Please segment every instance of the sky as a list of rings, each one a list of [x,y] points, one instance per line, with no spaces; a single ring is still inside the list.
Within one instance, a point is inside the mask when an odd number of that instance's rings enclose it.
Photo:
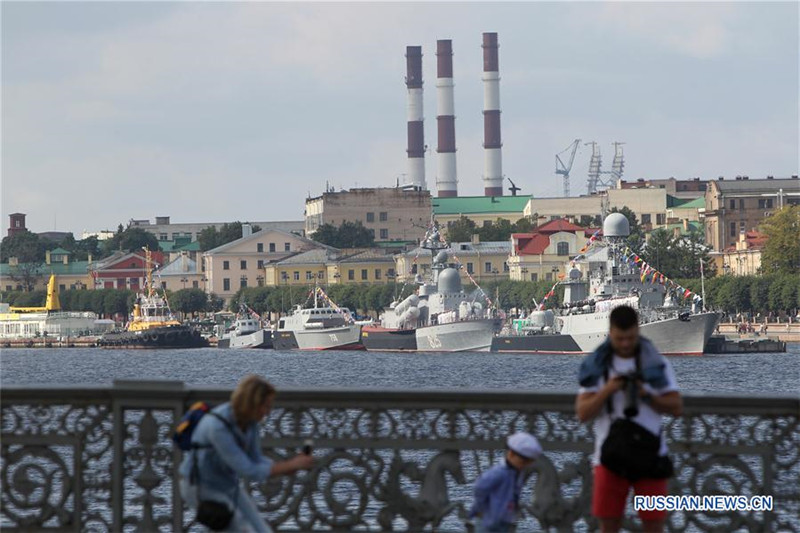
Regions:
[[[554,171],[554,156],[576,139],[596,141],[610,170],[614,141],[625,142],[625,179],[797,175],[800,139],[798,133],[798,3],[577,3],[286,3],[2,2],[2,216],[5,229],[9,212],[25,212],[32,231],[98,231],[136,220],[169,214],[173,222],[220,222],[238,220],[302,220],[305,197],[320,195],[328,184],[337,188],[393,185],[406,176],[406,129],[405,46],[422,45],[423,61],[427,182],[435,190],[436,145],[435,40],[453,39],[458,179],[460,195],[483,194],[481,32],[499,32],[504,174],[522,188],[522,195],[559,196],[563,183]],[[585,192],[590,147],[581,145],[571,175],[573,195]]]

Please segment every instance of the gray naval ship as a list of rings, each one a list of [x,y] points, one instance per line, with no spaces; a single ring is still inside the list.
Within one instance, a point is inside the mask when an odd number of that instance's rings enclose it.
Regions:
[[[420,247],[431,252],[431,277],[425,281],[417,275],[418,291],[399,302],[394,302],[383,311],[379,324],[365,325],[362,329],[362,342],[368,351],[410,351],[435,352],[488,351],[495,335],[502,327],[502,320],[496,316],[495,310],[487,308],[484,294],[480,288],[468,294],[462,286],[460,275],[457,266],[448,262],[447,244],[441,239],[438,227],[434,221]]]
[[[229,331],[224,331],[223,326],[217,326],[218,348],[251,349],[268,349],[273,347],[272,336],[272,332],[270,328],[263,327],[261,317],[259,316],[244,304],[242,304],[236,318],[233,328]]]
[[[719,320],[718,313],[699,311],[697,301],[691,307],[681,306],[678,295],[661,284],[643,283],[636,269],[622,260],[625,241],[630,232],[627,219],[619,213],[612,213],[604,219],[602,241],[571,268],[563,284],[565,289],[563,306],[557,310],[535,310],[527,318],[513,321],[511,330],[495,338],[492,344],[492,352],[555,353],[591,353],[607,336],[610,311],[621,305],[628,305],[637,309],[640,315],[642,335],[650,339],[661,352],[668,355],[701,355]]]

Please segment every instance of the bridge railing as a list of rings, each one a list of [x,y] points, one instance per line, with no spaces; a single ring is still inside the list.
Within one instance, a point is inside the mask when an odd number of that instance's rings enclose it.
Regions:
[[[547,454],[536,463],[522,493],[520,531],[548,530],[569,531],[595,529],[590,515],[592,427],[578,422],[573,413],[574,394],[482,391],[409,390],[280,390],[274,411],[262,426],[263,453],[276,459],[296,454],[307,438],[315,441],[316,466],[309,472],[249,486],[263,514],[278,530],[466,530],[472,483],[483,471],[503,458],[505,437],[517,430],[529,430],[539,438]],[[227,401],[230,390],[188,387],[179,382],[117,382],[111,387],[4,387],[0,393],[2,405],[2,454],[1,461],[2,509],[0,527],[10,530],[175,531],[196,529],[191,512],[181,505],[177,468],[182,454],[172,446],[171,433],[187,405],[201,399],[213,404]],[[677,474],[669,483],[672,495],[734,494],[774,496],[773,512],[671,512],[668,525],[670,531],[800,531],[800,397],[726,397],[688,396],[683,417],[669,419],[665,428]]]

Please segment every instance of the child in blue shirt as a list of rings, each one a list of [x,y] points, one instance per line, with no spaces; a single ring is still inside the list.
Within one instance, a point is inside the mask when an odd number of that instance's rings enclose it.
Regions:
[[[517,519],[520,492],[525,479],[523,471],[541,455],[542,449],[536,438],[528,433],[520,432],[512,435],[507,439],[507,451],[504,463],[493,466],[479,477],[474,488],[474,501],[469,518],[479,517],[476,532],[501,533],[511,531]]]

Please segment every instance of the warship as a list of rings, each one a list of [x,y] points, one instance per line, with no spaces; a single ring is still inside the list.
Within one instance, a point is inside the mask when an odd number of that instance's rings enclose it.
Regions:
[[[372,351],[409,351],[434,352],[488,351],[494,336],[502,327],[502,320],[494,309],[487,305],[488,301],[480,287],[468,294],[462,286],[458,265],[448,262],[448,245],[441,237],[438,225],[433,221],[419,247],[431,253],[430,277],[425,281],[419,273],[415,280],[418,287],[415,293],[398,302],[393,302],[381,315],[379,324],[367,325],[362,328],[362,341],[366,349]]]
[[[217,343],[217,348],[254,349],[268,349],[273,347],[272,338],[272,330],[268,328],[263,327],[261,317],[246,305],[242,303],[232,329],[226,332],[220,331],[219,339]],[[222,325],[217,328],[223,329]]]
[[[355,320],[348,309],[340,307],[330,300],[322,289],[317,286],[312,290],[314,304],[312,308],[305,308],[301,305],[296,306],[291,315],[279,319],[277,327],[273,333],[273,347],[277,350],[364,350],[361,340],[361,329],[363,323]],[[320,306],[320,300],[326,302]]]
[[[492,351],[498,352],[590,354],[607,336],[610,312],[617,306],[626,305],[636,308],[640,316],[640,331],[665,355],[701,355],[719,320],[718,313],[705,312],[698,308],[699,300],[694,300],[690,307],[681,305],[679,295],[662,284],[644,283],[634,267],[623,260],[626,239],[630,233],[628,220],[621,213],[612,213],[604,219],[602,240],[579,260],[574,260],[564,282],[564,302],[558,310],[535,309],[528,317],[512,321],[510,331],[496,337],[492,343]]]
[[[109,348],[144,348],[155,349],[178,348],[194,348],[207,347],[210,343],[202,337],[199,331],[178,321],[172,312],[166,297],[154,289],[152,276],[153,268],[150,249],[145,249],[146,265],[146,285],[143,292],[137,294],[131,319],[123,331],[114,331],[103,334],[98,341],[98,346]]]

